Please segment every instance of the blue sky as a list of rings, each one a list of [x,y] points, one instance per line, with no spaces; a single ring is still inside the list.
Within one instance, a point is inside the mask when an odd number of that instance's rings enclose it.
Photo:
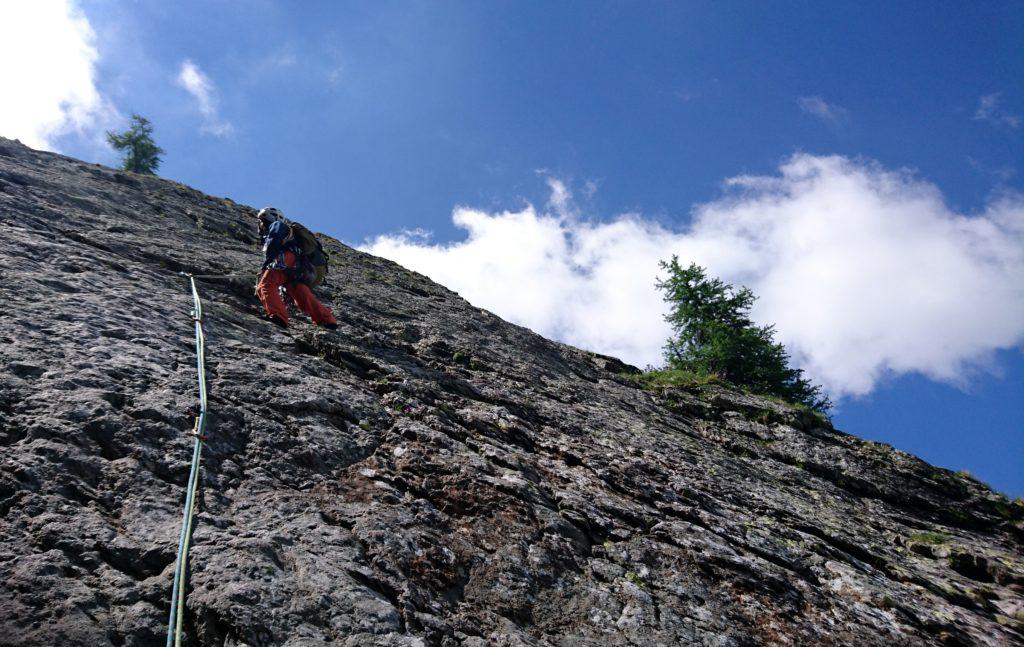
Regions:
[[[952,470],[964,468],[1008,494],[1024,496],[1024,276],[1022,270],[1024,163],[1024,7],[1019,3],[876,3],[324,2],[99,2],[4,9],[26,48],[41,47],[40,63],[24,64],[4,55],[3,70],[30,100],[0,110],[0,134],[87,159],[115,163],[100,137],[134,111],[149,117],[167,154],[160,175],[251,205],[273,204],[308,225],[421,270],[484,306],[550,336],[643,362],[662,342],[658,306],[651,290],[658,256],[677,252],[762,295],[756,314],[774,323],[808,372],[840,396],[834,421],[845,431],[892,444]]]

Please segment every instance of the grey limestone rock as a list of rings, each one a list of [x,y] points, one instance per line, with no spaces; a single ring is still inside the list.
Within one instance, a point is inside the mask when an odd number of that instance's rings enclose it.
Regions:
[[[337,332],[315,328],[301,315],[286,332],[262,319],[252,288],[260,258],[251,209],[166,180],[117,171],[0,140],[0,297],[0,643],[21,645],[153,645],[163,641],[196,402],[190,295],[177,272],[253,275],[203,283],[211,411],[186,605],[186,632],[189,645],[443,645],[844,645],[1021,644],[1024,639],[1024,509],[983,485],[880,444],[860,440],[787,405],[720,387],[642,389],[622,362],[550,341],[482,310],[422,276],[324,237],[331,259],[329,285],[318,291],[340,319]]]

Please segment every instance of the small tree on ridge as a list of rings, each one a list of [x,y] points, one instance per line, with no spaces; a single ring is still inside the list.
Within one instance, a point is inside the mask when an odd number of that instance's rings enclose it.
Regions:
[[[157,146],[152,137],[153,128],[149,120],[134,113],[131,118],[131,124],[129,129],[119,134],[109,130],[106,134],[108,142],[114,148],[124,154],[122,166],[124,170],[147,174],[154,174],[159,167],[164,150]]]
[[[783,344],[774,341],[774,325],[758,326],[748,316],[756,297],[746,286],[737,289],[719,279],[707,276],[705,269],[693,263],[685,269],[679,264],[678,257],[673,256],[670,262],[660,262],[661,268],[668,271],[668,277],[657,282],[671,308],[666,317],[674,332],[665,345],[665,358],[670,368],[683,370],[700,375],[715,375],[731,383],[758,393],[778,396],[804,405],[815,411],[825,413],[833,405],[821,388],[803,377],[803,370],[789,367],[789,356]]]

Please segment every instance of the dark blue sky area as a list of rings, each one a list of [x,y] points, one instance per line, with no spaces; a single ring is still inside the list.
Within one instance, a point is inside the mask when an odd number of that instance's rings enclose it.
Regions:
[[[140,80],[167,85],[158,74],[134,74],[122,102],[154,117],[168,154],[164,174],[257,204],[274,202],[352,241],[404,226],[425,226],[444,236],[453,204],[516,207],[521,196],[538,200],[546,189],[533,172],[543,168],[560,177],[600,182],[593,209],[602,215],[632,210],[685,222],[692,204],[715,197],[722,179],[742,173],[767,173],[794,151],[867,156],[889,167],[910,167],[938,185],[955,208],[976,209],[1000,182],[996,175],[1020,162],[1021,134],[970,119],[982,95],[999,92],[1004,106],[1024,104],[1024,10],[1016,3],[907,3],[894,9],[890,3],[702,3],[304,3],[301,13],[272,3],[221,2],[203,10],[186,4],[142,3],[132,9],[104,3],[89,11],[102,37],[106,18],[112,47],[144,51],[147,61],[108,59],[111,68],[160,65],[170,75],[184,56],[195,60],[219,86],[222,112],[237,128],[233,139],[195,138],[195,124],[179,117],[165,96],[175,88],[135,87]],[[837,123],[824,122],[798,109],[797,99],[815,95],[848,111]]]

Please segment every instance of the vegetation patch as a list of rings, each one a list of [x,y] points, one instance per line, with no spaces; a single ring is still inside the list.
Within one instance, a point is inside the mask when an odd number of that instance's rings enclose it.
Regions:
[[[626,376],[646,387],[667,387],[688,388],[701,387],[709,385],[727,385],[724,381],[714,374],[701,373],[682,369],[659,369]]]
[[[802,403],[787,400],[783,397],[742,388],[723,379],[718,374],[684,369],[665,368],[647,370],[639,374],[619,373],[620,377],[633,382],[642,388],[653,389],[667,387],[698,391],[709,386],[718,386],[735,389],[756,397],[762,398],[794,410],[812,419],[821,427],[832,428],[832,423],[829,416]],[[769,409],[764,409],[756,421],[769,425],[780,417]]]
[[[924,531],[926,532],[915,533],[909,537],[910,542],[932,545],[939,545],[947,543],[950,541],[950,536],[940,532]]]
[[[758,393],[747,390],[746,392],[752,395],[766,399],[781,405],[789,407],[812,418],[820,424],[818,425],[828,428],[832,428],[832,422],[830,417],[823,412],[816,410],[809,406],[801,402],[788,400],[782,397],[766,393]]]
[[[153,128],[149,120],[134,113],[131,118],[131,125],[128,130],[119,133],[111,131],[106,133],[108,143],[117,150],[123,153],[122,170],[145,174],[154,175],[161,162],[161,156],[165,151],[155,144],[152,136]]]
[[[646,581],[638,574],[629,570],[624,576],[626,580],[641,588],[645,588],[647,585]]]
[[[1024,498],[1017,497],[1011,501],[1008,499],[994,503],[995,510],[1002,516],[1008,519],[1013,520],[1024,519]]]
[[[756,325],[749,315],[756,296],[746,286],[737,289],[717,278],[709,276],[704,268],[692,262],[686,269],[680,265],[678,257],[673,256],[671,261],[660,263],[669,276],[656,282],[670,308],[665,318],[672,328],[672,335],[665,344],[665,358],[668,368],[717,375],[729,382],[752,392],[776,395],[789,402],[802,403],[812,410],[825,413],[833,406],[822,388],[804,377],[803,370],[789,366],[790,358],[784,345],[774,340],[775,330],[773,325]]]

